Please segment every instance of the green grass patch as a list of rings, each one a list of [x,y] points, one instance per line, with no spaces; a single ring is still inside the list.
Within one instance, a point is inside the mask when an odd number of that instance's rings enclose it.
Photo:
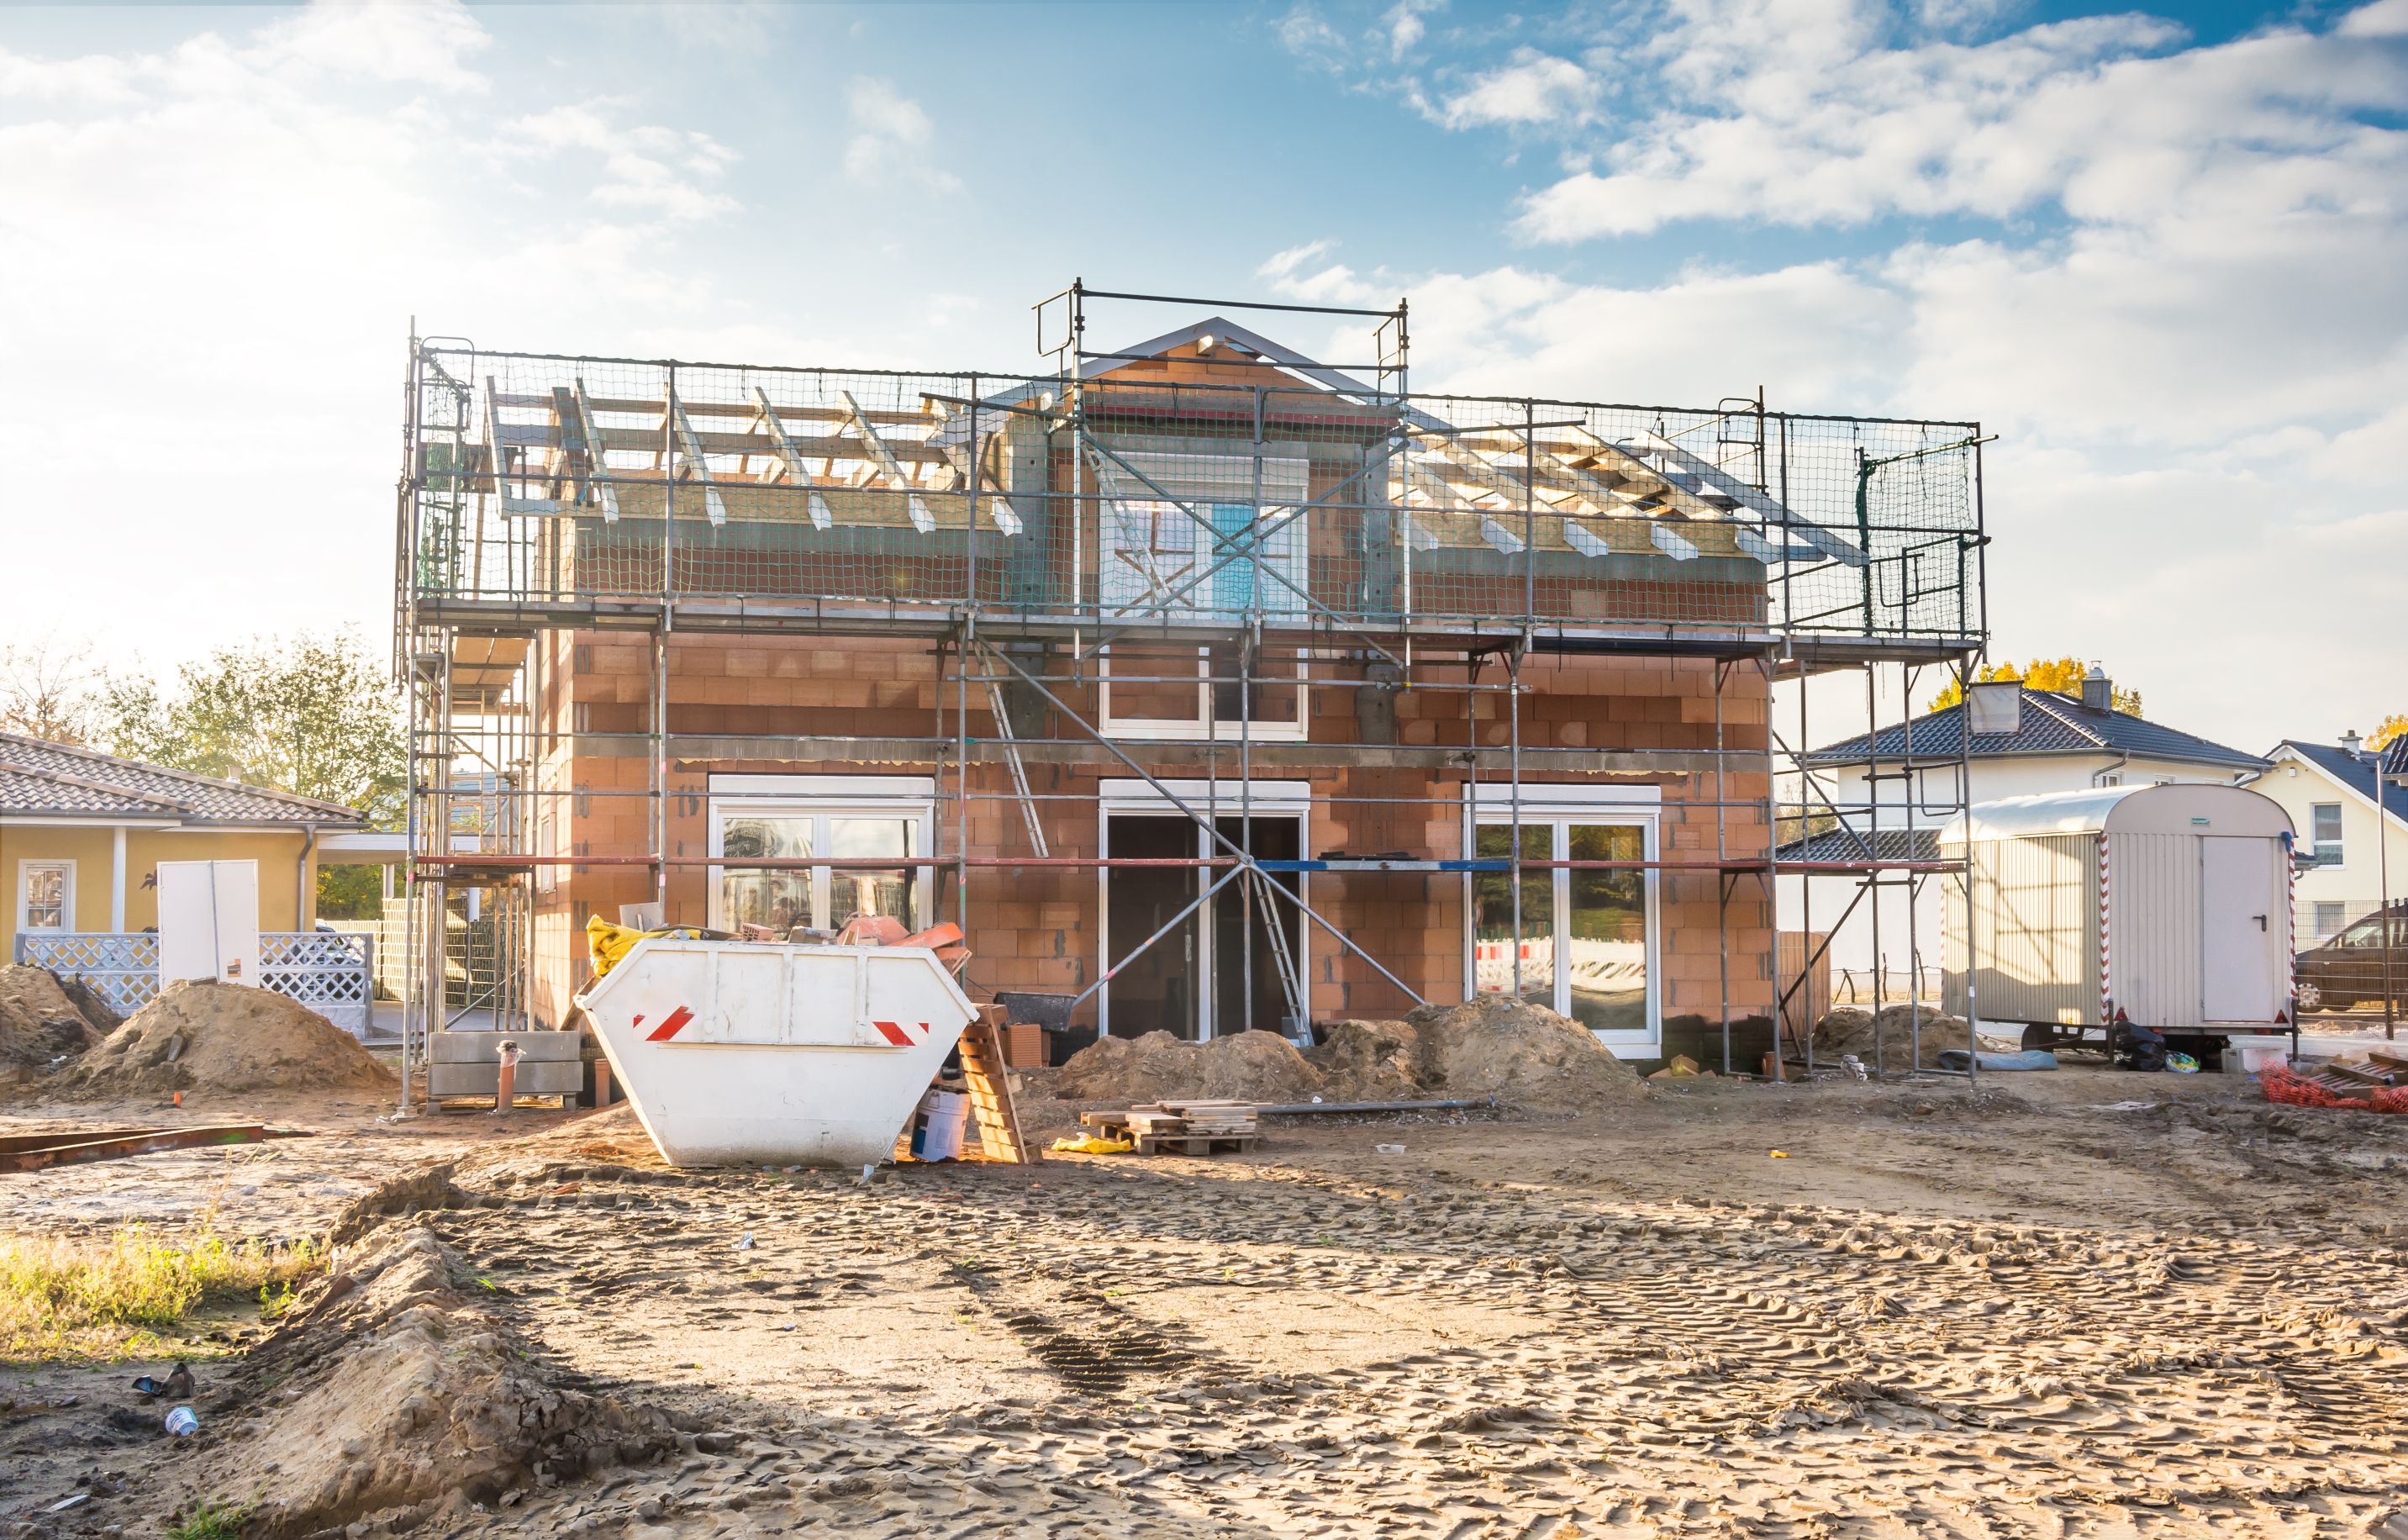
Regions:
[[[253,1303],[271,1317],[290,1304],[294,1285],[324,1267],[324,1248],[308,1242],[286,1245],[225,1238],[205,1219],[176,1232],[132,1224],[106,1239],[0,1237],[0,1359],[20,1361],[78,1358],[115,1359],[155,1351],[198,1310]]]
[[[204,1503],[180,1518],[168,1532],[170,1540],[241,1540],[244,1526],[252,1512],[251,1505],[224,1505]]]

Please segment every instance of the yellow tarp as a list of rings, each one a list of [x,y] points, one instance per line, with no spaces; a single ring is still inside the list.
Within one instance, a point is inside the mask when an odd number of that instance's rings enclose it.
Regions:
[[[594,974],[597,979],[608,974],[642,938],[649,936],[690,936],[696,933],[692,927],[674,927],[652,930],[642,930],[611,923],[598,916],[590,917],[586,928]]]

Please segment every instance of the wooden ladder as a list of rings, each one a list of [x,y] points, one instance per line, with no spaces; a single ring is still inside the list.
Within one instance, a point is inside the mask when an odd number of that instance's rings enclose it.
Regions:
[[[986,1159],[1010,1163],[1033,1163],[1039,1157],[1021,1130],[1001,1043],[1007,1010],[999,1005],[982,1005],[958,1042],[958,1056],[979,1127],[982,1152]]]

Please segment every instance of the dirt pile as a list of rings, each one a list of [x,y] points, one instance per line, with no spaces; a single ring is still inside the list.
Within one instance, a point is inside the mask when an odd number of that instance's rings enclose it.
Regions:
[[[289,1325],[247,1358],[233,1383],[199,1406],[205,1433],[178,1475],[193,1500],[244,1493],[257,1504],[242,1531],[254,1540],[334,1532],[364,1519],[379,1533],[408,1528],[447,1512],[466,1518],[469,1504],[491,1504],[512,1489],[652,1461],[679,1446],[678,1431],[662,1412],[546,1383],[469,1271],[427,1229],[394,1224],[376,1232],[298,1305]]]
[[[1074,1057],[1054,1077],[1054,1094],[1064,1100],[1140,1102],[1168,1098],[1228,1098],[1268,1103],[1410,1100],[1489,1097],[1539,1113],[1573,1113],[1646,1094],[1634,1073],[1580,1025],[1546,1009],[1491,999],[1451,1006],[1420,1008],[1400,1021],[1341,1021],[1326,1032],[1323,1043],[1302,1053],[1275,1034],[1253,1030],[1197,1045],[1158,1031],[1134,1040],[1105,1038]]]
[[[270,991],[215,982],[175,983],[78,1062],[61,1086],[65,1095],[94,1098],[173,1092],[344,1089],[383,1091],[395,1085],[395,1076],[344,1030],[285,996]]]
[[[83,1014],[50,971],[38,967],[13,965],[0,968],[0,1086],[22,1084],[50,1072],[60,1060],[80,1055],[102,1041],[103,1032]]]
[[[1228,1099],[1268,1103],[1303,1102],[1325,1091],[1326,1077],[1283,1037],[1267,1031],[1250,1030],[1199,1043],[1182,1041],[1167,1031],[1155,1031],[1135,1039],[1105,1037],[1074,1055],[1054,1076],[1054,1095],[1062,1100],[1144,1102],[1165,1098]]]
[[[1835,1007],[1813,1027],[1813,1045],[1817,1061],[1855,1054],[1866,1066],[1892,1073],[1908,1072],[1914,1065],[1913,1026],[1919,1013],[1921,1028],[1921,1061],[1926,1068],[1934,1068],[1942,1049],[1972,1047],[1972,1036],[1969,1024],[1962,1018],[1943,1014],[1931,1005],[1916,1007],[1902,1003],[1883,1007],[1877,1015],[1855,1006]]]
[[[1514,1106],[1538,1113],[1570,1114],[1643,1098],[1647,1093],[1635,1072],[1579,1023],[1545,1008],[1491,996],[1454,1005],[1420,1007],[1398,1023],[1378,1024],[1384,1029],[1401,1028],[1412,1033],[1412,1061],[1423,1096],[1454,1098],[1491,1096]]]

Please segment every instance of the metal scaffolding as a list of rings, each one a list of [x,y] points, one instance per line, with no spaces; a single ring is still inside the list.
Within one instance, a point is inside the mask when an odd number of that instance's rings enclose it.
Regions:
[[[405,1065],[458,1003],[445,984],[441,940],[455,893],[484,894],[507,974],[485,1003],[503,1024],[533,1025],[538,910],[586,873],[641,871],[666,910],[675,871],[906,871],[972,930],[991,886],[1062,870],[1194,869],[1193,896],[1135,945],[1114,936],[1078,998],[1093,996],[1174,932],[1235,926],[1242,1026],[1271,998],[1296,1031],[1313,1015],[1315,987],[1346,973],[1416,1002],[1438,970],[1370,945],[1308,885],[1317,879],[1376,910],[1382,888],[1453,902],[1467,932],[1460,986],[1538,1000],[1537,970],[1560,1000],[1575,961],[1555,954],[1580,901],[1598,999],[1629,994],[1623,955],[1641,957],[1646,1009],[1660,1018],[1663,894],[1709,884],[1715,915],[1721,1068],[1735,1061],[1735,997],[1770,1016],[1774,1072],[1814,1071],[1807,1025],[1787,1013],[1798,981],[1784,979],[1777,944],[1734,957],[1736,905],[1778,932],[1774,885],[1782,874],[1853,879],[1862,892],[1945,875],[1912,831],[1951,815],[1910,769],[1909,840],[1890,848],[1896,812],[1836,804],[1801,772],[1807,680],[1844,672],[1864,682],[1870,716],[1877,671],[1963,677],[1985,642],[1977,424],[1804,415],[1770,410],[1758,394],[1706,410],[1412,393],[1407,310],[1251,305],[1068,288],[1035,308],[1051,372],[1034,377],[771,367],[489,352],[457,339],[412,338],[398,508],[395,665],[408,684],[411,735]],[[674,765],[925,766],[937,791],[926,847],[904,855],[682,856],[672,849]],[[678,637],[822,639],[916,648],[930,660],[921,731],[777,717],[735,724],[674,716],[672,657]],[[1193,855],[1054,849],[1066,806],[1096,802],[1068,774],[1121,774],[1197,832]],[[1533,727],[1558,698],[1532,679],[1661,664],[1665,680],[1711,678],[1626,723]],[[1595,840],[1529,813],[1577,778],[1670,785],[1678,826]],[[1341,778],[1312,800],[1349,837],[1321,853],[1264,854],[1257,772],[1302,767]],[[597,639],[644,648],[644,688],[606,701],[577,698],[575,651]],[[1312,359],[1229,318],[1293,314],[1360,337],[1351,364]],[[1098,308],[1182,311],[1176,329],[1109,352],[1086,336]],[[643,849],[595,848],[566,834],[570,818],[640,804]],[[1791,830],[1859,836],[1840,856],[1784,864],[1777,837]],[[642,759],[642,785],[579,783],[580,754]],[[1796,683],[1799,741],[1770,720],[1773,685]]]

